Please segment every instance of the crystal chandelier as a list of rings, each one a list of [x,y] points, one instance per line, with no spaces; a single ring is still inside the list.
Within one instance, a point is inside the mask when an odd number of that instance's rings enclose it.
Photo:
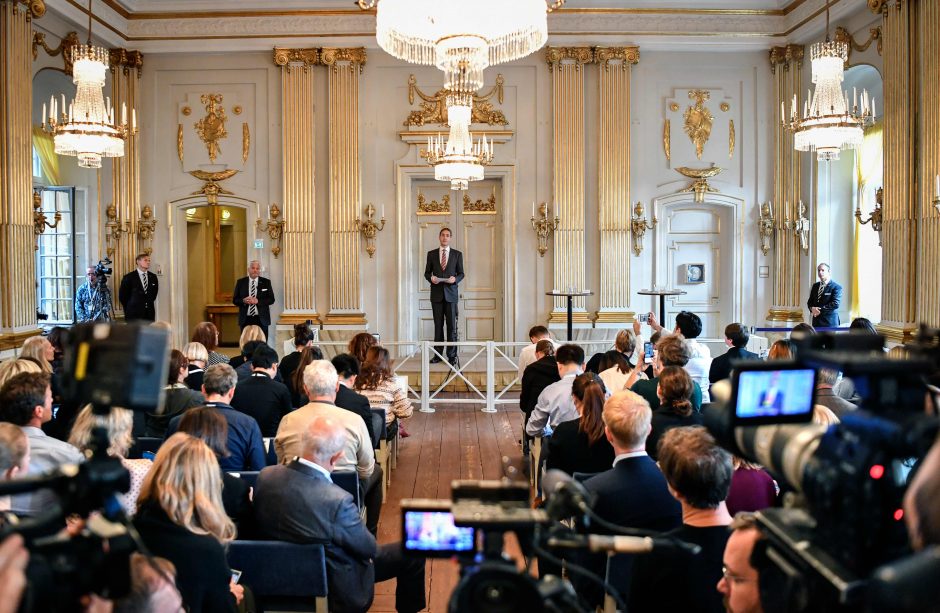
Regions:
[[[811,45],[812,81],[815,85],[815,91],[804,102],[802,116],[798,116],[797,95],[793,97],[789,123],[786,118],[784,102],[781,102],[781,119],[785,127],[794,132],[794,148],[799,151],[815,151],[819,161],[838,160],[842,149],[855,149],[863,143],[864,127],[874,122],[875,112],[875,103],[866,90],[861,91],[861,106],[857,90],[853,89],[853,104],[849,106],[848,92],[843,92],[844,66],[848,56],[848,44],[842,41],[830,41],[829,36],[829,16],[827,7],[826,40]]]
[[[61,109],[55,96],[51,97],[47,117],[45,103],[43,107],[43,129],[54,135],[55,154],[77,156],[78,166],[86,168],[101,168],[101,157],[123,157],[124,145],[128,133],[136,134],[136,111],[132,110],[131,125],[128,129],[126,106],[122,104],[120,124],[116,123],[115,110],[110,100],[103,97],[103,88],[109,63],[108,50],[91,44],[91,4],[89,0],[89,20],[88,39],[86,44],[79,44],[74,47],[73,80],[76,86],[75,99],[66,106],[65,94],[61,96]]]
[[[484,167],[493,161],[493,147],[492,140],[488,142],[485,137],[478,139],[474,144],[470,130],[472,110],[472,95],[448,95],[447,104],[450,129],[446,144],[440,134],[435,137],[428,137],[427,146],[427,161],[435,170],[435,179],[442,181],[450,181],[452,190],[467,190],[470,181],[482,180],[484,176]]]

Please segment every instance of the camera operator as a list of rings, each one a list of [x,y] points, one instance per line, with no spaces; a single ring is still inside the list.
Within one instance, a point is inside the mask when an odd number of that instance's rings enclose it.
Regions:
[[[112,318],[112,303],[111,292],[107,284],[107,269],[101,261],[96,265],[89,265],[86,272],[86,281],[78,288],[75,298],[76,323],[88,322],[109,322]]]
[[[940,438],[937,441],[920,464],[905,494],[903,504],[904,516],[912,548],[919,550],[931,545],[940,545],[940,507],[937,503],[940,492]]]
[[[751,562],[755,544],[764,537],[753,513],[742,512],[735,516],[730,526],[732,533],[728,539],[723,558],[722,578],[717,585],[717,590],[723,595],[725,609],[730,613],[764,613],[760,598],[759,581],[759,573]]]

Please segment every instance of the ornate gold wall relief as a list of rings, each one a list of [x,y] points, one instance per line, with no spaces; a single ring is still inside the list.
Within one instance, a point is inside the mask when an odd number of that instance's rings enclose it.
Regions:
[[[598,47],[594,49],[594,62],[603,65],[604,69],[608,70],[612,62],[618,62],[617,64],[621,70],[627,70],[631,64],[638,64],[640,57],[639,47],[634,46],[628,47]]]
[[[448,92],[445,88],[440,89],[432,95],[427,94],[418,89],[416,77],[412,73],[409,77],[408,99],[410,104],[414,104],[416,95],[421,99],[420,109],[410,112],[403,125],[408,126],[421,126],[429,124],[447,125],[447,115],[446,99]],[[471,122],[505,126],[509,123],[503,112],[493,108],[493,104],[490,100],[495,95],[499,103],[503,103],[504,76],[498,73],[495,85],[485,93],[475,93],[473,98]]]
[[[848,47],[848,54],[847,65],[851,60],[851,55],[853,51],[864,52],[870,47],[873,42],[877,41],[876,51],[880,57],[883,52],[883,47],[882,30],[881,26],[870,28],[868,39],[863,43],[857,42],[849,31],[841,25],[835,28],[835,40],[846,43]]]
[[[728,152],[729,159],[733,157],[734,152],[735,148],[735,142],[736,138],[734,122],[733,119],[729,119],[729,154]]]
[[[292,64],[301,64],[305,70],[311,66],[320,64],[320,48],[275,48],[273,57],[275,65],[284,67],[289,74]]]
[[[792,63],[799,69],[802,65],[804,54],[804,46],[800,45],[785,45],[771,48],[769,53],[771,66],[771,72],[775,74],[777,65],[782,65],[785,71],[789,70]]]
[[[184,157],[184,138],[183,125],[178,123],[177,134],[177,147],[178,159],[182,164]]]
[[[445,194],[440,202],[434,200],[428,201],[424,195],[419,191],[417,198],[417,215],[450,215],[450,194]]]
[[[559,64],[567,60],[571,60],[574,64],[576,70],[580,70],[581,65],[594,62],[594,49],[590,47],[548,47],[546,50],[546,59],[550,73]]]
[[[665,119],[663,127],[663,146],[665,157],[667,161],[671,160],[671,123],[669,119]]]
[[[697,159],[701,159],[704,147],[710,137],[714,117],[705,105],[705,101],[710,100],[710,92],[703,90],[691,90],[688,95],[695,103],[687,108],[684,114],[684,128],[686,133],[695,146]]]
[[[225,124],[227,119],[223,105],[223,94],[204,94],[200,96],[201,103],[205,105],[206,115],[195,124],[195,131],[206,146],[210,161],[215,162],[220,152],[220,141],[228,136]]]
[[[248,122],[243,122],[242,127],[242,159],[243,163],[247,163],[248,158],[250,150],[250,131]]]
[[[327,66],[331,67],[335,70],[337,62],[348,62],[357,66],[361,74],[367,59],[367,54],[365,48],[359,48],[324,48],[320,50],[320,63]]]
[[[463,214],[495,215],[497,211],[496,208],[496,195],[494,186],[490,197],[486,200],[479,199],[475,201],[471,201],[469,195],[465,193],[463,197]]]
[[[73,66],[73,53],[74,47],[81,43],[76,32],[69,32],[60,42],[58,46],[53,49],[45,42],[45,33],[37,31],[33,33],[32,50],[32,55],[34,62],[38,57],[38,52],[40,47],[45,50],[47,54],[54,57],[61,54],[63,59],[63,69],[66,74],[71,75]]]
[[[109,64],[110,70],[114,73],[119,66],[122,70],[122,74],[128,75],[131,69],[136,70],[138,79],[140,77],[143,63],[143,56],[141,52],[136,50],[129,50],[122,48],[113,48],[109,50]]]

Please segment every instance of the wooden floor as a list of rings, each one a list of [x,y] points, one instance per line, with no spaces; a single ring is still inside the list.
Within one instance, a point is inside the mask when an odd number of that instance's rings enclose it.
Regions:
[[[502,456],[521,457],[520,441],[522,433],[521,414],[516,404],[500,405],[497,413],[483,413],[477,405],[446,405],[431,415],[415,411],[413,417],[404,422],[411,437],[402,440],[398,464],[391,477],[391,484],[382,511],[378,534],[379,543],[400,541],[400,501],[404,498],[450,498],[450,482],[455,479],[498,479],[502,477]],[[449,597],[457,583],[458,569],[455,562],[448,560],[429,560],[427,576],[428,612],[445,613]],[[378,612],[395,611],[394,602],[395,581],[376,584],[376,595],[371,611]]]

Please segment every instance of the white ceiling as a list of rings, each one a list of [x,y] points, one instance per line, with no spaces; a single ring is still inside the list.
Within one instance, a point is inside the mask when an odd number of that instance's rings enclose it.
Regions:
[[[224,10],[276,10],[333,8],[355,8],[355,0],[281,0],[274,8],[269,0],[112,0],[130,12],[144,12]],[[630,8],[653,9],[667,8],[761,10],[782,10],[795,0],[606,0],[568,0],[564,6],[571,8]]]

